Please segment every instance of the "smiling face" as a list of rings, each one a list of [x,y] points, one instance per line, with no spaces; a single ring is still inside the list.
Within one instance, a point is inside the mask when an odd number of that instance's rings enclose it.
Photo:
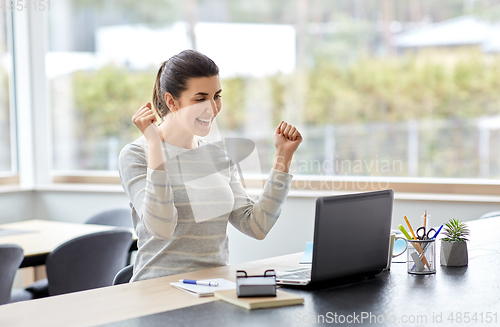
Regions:
[[[182,92],[180,98],[174,100],[169,92],[165,93],[165,98],[166,102],[176,116],[178,123],[187,131],[195,135],[202,136],[206,136],[210,131],[212,123],[222,108],[221,93],[222,91],[218,75],[210,77],[204,77],[190,78],[187,84],[188,88]]]

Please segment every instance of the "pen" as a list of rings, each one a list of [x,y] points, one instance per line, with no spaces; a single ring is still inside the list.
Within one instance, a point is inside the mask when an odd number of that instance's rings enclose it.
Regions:
[[[443,227],[443,226],[442,224],[431,239],[435,239],[440,232]]]
[[[186,279],[181,279],[178,281],[187,284],[191,284],[203,286],[218,286],[218,284],[217,282],[207,281],[202,281]]]

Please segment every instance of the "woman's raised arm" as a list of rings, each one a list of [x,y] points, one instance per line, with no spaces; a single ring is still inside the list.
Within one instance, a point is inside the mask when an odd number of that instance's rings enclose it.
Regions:
[[[164,239],[172,238],[177,222],[178,213],[174,203],[173,193],[165,163],[164,154],[158,127],[154,124],[156,117],[150,108],[152,104],[148,103],[137,111],[131,119],[144,135],[147,141],[147,150],[138,144],[129,144],[122,149],[119,156],[118,167],[121,183],[126,193],[147,230],[156,237]]]
[[[230,162],[230,170],[231,174],[230,187],[232,188],[235,198],[235,202],[233,210],[230,215],[229,220],[233,226],[245,234],[259,240],[264,239],[267,234],[274,225],[279,217],[286,198],[289,192],[293,176],[289,171],[290,166],[293,155],[302,141],[302,137],[300,133],[294,126],[282,121],[274,133],[274,141],[276,149],[276,154],[274,164],[264,186],[264,189],[256,200],[250,198],[239,180],[237,168],[232,159]]]

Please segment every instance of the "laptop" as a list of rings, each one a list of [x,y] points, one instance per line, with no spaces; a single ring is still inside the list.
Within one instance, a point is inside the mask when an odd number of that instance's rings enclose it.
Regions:
[[[393,189],[336,196],[319,197],[316,202],[316,208],[312,260],[312,264],[305,268],[299,268],[276,272],[276,278],[277,284],[299,285],[306,285],[340,278],[375,275],[381,272],[387,267],[392,218],[393,200]]]

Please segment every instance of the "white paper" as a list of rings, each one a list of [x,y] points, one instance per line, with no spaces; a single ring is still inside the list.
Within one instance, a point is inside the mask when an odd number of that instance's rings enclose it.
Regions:
[[[206,286],[190,284],[186,284],[182,282],[173,282],[169,284],[174,287],[199,297],[212,296],[214,295],[214,291],[219,291],[232,289],[236,289],[236,283],[222,278],[213,279],[199,280],[202,281],[207,281],[218,282],[219,286]]]

